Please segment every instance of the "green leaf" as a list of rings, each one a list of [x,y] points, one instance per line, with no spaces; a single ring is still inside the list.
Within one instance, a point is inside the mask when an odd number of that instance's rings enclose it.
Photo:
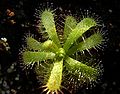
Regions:
[[[76,26],[77,24],[77,22],[75,18],[71,16],[67,16],[65,21],[64,32],[64,42],[66,40],[68,36]]]
[[[74,30],[73,28],[73,30],[69,35],[63,47],[66,53],[68,50],[75,41],[81,36],[82,36],[83,32],[84,33],[92,27],[97,25],[97,23],[93,20],[95,19],[89,18],[85,18],[80,22],[79,22],[75,28]]]
[[[27,37],[26,41],[27,45],[27,49],[32,50],[36,51],[35,50],[41,51],[39,50],[41,50],[41,46],[42,44],[33,38],[31,37]]]
[[[76,60],[69,57],[68,57],[64,60],[66,61],[65,65],[66,63],[66,67],[69,71],[73,71],[71,72],[73,73],[77,72],[77,74],[82,74],[83,77],[88,78],[91,80],[96,80],[97,77],[99,73],[97,69],[91,67],[86,65],[87,64],[84,64]],[[74,73],[74,75],[75,75],[75,74]]]
[[[47,86],[48,90],[51,91],[55,91],[60,90],[62,79],[63,63],[63,59],[59,61],[55,61],[54,65],[49,78],[46,86]]]
[[[50,39],[59,47],[61,47],[59,39],[56,32],[55,24],[54,20],[54,16],[51,11],[47,10],[43,11],[43,13],[41,15],[41,19],[43,24],[45,28],[47,33],[48,33]]]
[[[96,33],[87,38],[83,41],[81,42],[77,45],[76,45],[69,49],[68,54],[70,54],[68,55],[73,54],[78,51],[88,50],[89,49],[94,48],[100,45],[104,40],[101,33],[97,32],[99,33]]]
[[[23,59],[24,63],[29,65],[30,64],[34,62],[43,61],[49,59],[53,59],[55,56],[55,54],[51,52],[37,52],[25,51],[27,52],[23,52],[22,56],[23,54]]]

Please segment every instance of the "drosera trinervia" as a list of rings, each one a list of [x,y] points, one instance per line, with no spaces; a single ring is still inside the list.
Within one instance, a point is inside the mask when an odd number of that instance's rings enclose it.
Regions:
[[[38,29],[41,29],[41,26],[43,27],[45,32],[49,35],[46,36],[48,36],[47,40],[43,42],[39,42],[35,39],[31,37],[27,37],[26,40],[27,45],[26,50],[21,53],[22,55],[23,62],[25,65],[29,65],[37,63],[35,66],[35,71],[37,76],[41,81],[43,85],[44,86],[40,86],[46,94],[64,94],[64,91],[62,91],[62,88],[67,88],[70,93],[74,94],[76,87],[83,86],[81,85],[86,83],[88,84],[95,83],[100,75],[101,75],[101,72],[99,64],[95,64],[98,62],[91,63],[94,65],[87,64],[89,65],[85,64],[88,62],[89,64],[89,61],[83,60],[76,58],[77,54],[80,58],[82,54],[77,53],[82,52],[86,50],[88,51],[91,49],[97,48],[104,43],[105,40],[102,33],[99,30],[99,26],[98,21],[97,21],[93,18],[88,16],[83,18],[78,22],[74,16],[70,15],[66,16],[63,23],[64,23],[64,27],[62,35],[63,44],[61,44],[61,41],[58,36],[59,35],[58,31],[56,27],[56,20],[54,19],[55,13],[53,13],[53,11],[49,9],[46,9],[39,14],[40,20],[40,24],[39,22],[40,28]],[[83,39],[85,40],[78,41],[79,38],[83,38],[83,34],[90,31],[91,29],[97,32],[93,32],[89,37],[85,38]],[[40,30],[42,32],[43,28],[42,30]]]

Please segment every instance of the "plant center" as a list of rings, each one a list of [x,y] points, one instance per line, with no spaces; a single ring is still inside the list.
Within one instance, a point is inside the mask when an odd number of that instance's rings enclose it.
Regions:
[[[56,51],[57,58],[61,60],[62,59],[64,58],[66,54],[63,48],[59,48],[57,52]]]

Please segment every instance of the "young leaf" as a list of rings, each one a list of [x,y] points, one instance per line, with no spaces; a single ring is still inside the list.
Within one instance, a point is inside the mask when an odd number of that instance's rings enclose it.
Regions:
[[[29,37],[26,39],[27,43],[27,47],[30,51],[31,50],[37,51],[35,50],[42,51],[47,51],[56,52],[58,49],[57,45],[52,41],[50,40],[48,40],[43,43],[38,42],[38,41],[31,37]]]
[[[42,45],[42,50],[50,51],[56,53],[58,51],[58,47],[57,46],[53,41],[49,40],[45,41]]]
[[[59,39],[57,35],[55,26],[54,17],[51,11],[47,10],[46,10],[42,13],[41,18],[42,22],[48,34],[50,39],[59,47],[61,47]]]
[[[73,30],[69,35],[63,47],[66,53],[68,50],[75,41],[84,33],[91,28],[91,27],[96,26],[97,23],[93,20],[95,19],[89,18],[85,18],[80,22],[79,22],[75,28],[74,30],[73,28]]]

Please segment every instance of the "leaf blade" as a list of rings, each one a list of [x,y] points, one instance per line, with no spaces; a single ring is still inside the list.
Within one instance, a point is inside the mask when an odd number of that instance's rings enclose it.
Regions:
[[[41,49],[42,43],[38,42],[38,41],[31,37],[27,37],[26,41],[27,45],[27,49],[32,50],[36,51],[34,50],[36,50],[40,51]]]
[[[74,30],[73,28],[73,30],[69,35],[63,47],[66,52],[68,51],[68,50],[75,41],[81,36],[82,36],[83,32],[84,33],[92,27],[97,25],[97,23],[93,20],[95,19],[89,18],[85,18],[80,22],[79,22],[75,28]]]
[[[56,60],[55,62],[52,70],[49,78],[46,86],[47,86],[47,88],[51,91],[55,91],[60,90],[61,86],[62,78],[63,64],[63,59],[59,60],[61,61],[57,60],[59,61]]]
[[[67,16],[65,21],[64,32],[64,42],[66,40],[68,36],[76,26],[77,24],[77,23],[76,19],[72,16]]]
[[[98,32],[94,34],[89,37],[83,41],[81,42],[77,45],[76,45],[69,49],[68,53],[69,55],[73,54],[78,51],[88,50],[92,48],[94,48],[100,45],[100,43],[101,45],[104,40],[101,33]]]
[[[27,52],[23,52],[22,55],[22,56],[24,63],[29,65],[30,64],[34,62],[43,61],[49,59],[53,59],[55,56],[55,54],[51,52],[38,52],[26,51]]]
[[[76,60],[69,57],[67,57],[66,60],[65,59],[67,66],[66,64],[66,69],[67,67],[70,72],[71,70],[73,74],[74,73],[77,71],[77,74],[81,73],[83,76],[84,77],[89,79],[90,80],[94,80],[92,81],[96,80],[98,75],[99,75],[99,71],[96,69],[86,65]]]
[[[43,11],[43,13],[41,15],[41,19],[43,24],[45,28],[47,33],[48,33],[50,39],[59,47],[61,47],[59,39],[57,35],[56,29],[55,26],[54,17],[51,11],[47,10]]]

